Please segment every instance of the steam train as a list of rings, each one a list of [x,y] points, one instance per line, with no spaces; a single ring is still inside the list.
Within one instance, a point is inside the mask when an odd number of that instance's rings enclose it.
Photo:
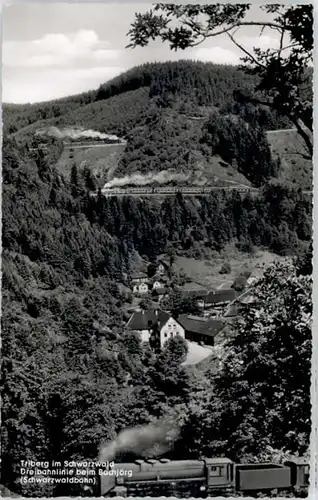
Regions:
[[[121,496],[175,496],[184,498],[188,496],[203,498],[209,496],[229,496],[234,493],[246,494],[251,496],[259,492],[264,492],[268,494],[270,490],[275,490],[275,494],[279,491],[295,493],[302,497],[306,496],[309,483],[309,465],[301,460],[287,462],[282,465],[270,463],[246,464],[236,464],[226,458],[206,458],[201,460],[189,460],[171,461],[167,459],[161,459],[137,460],[132,463],[115,464],[109,471],[98,475],[98,496],[112,497]]]
[[[210,192],[217,191],[224,189],[229,190],[234,190],[238,192],[258,192],[258,189],[241,186],[232,186],[228,187],[216,186],[205,186],[201,187],[195,186],[188,186],[182,187],[178,186],[150,187],[127,187],[121,187],[105,188],[102,190],[102,194],[107,197],[112,196],[146,195],[158,194],[159,195],[175,194],[179,192],[188,195],[192,195],[209,194]]]

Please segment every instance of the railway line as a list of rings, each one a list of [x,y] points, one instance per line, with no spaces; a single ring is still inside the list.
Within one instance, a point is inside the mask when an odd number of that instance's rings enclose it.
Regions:
[[[115,197],[128,196],[161,196],[174,195],[178,193],[182,193],[182,195],[190,196],[203,195],[208,195],[212,192],[225,190],[226,191],[236,191],[242,193],[250,192],[256,194],[260,191],[256,188],[242,185],[243,186],[238,185],[234,186],[209,186],[199,187],[195,186],[179,187],[140,187],[114,188],[106,188],[102,189],[102,194],[106,197],[110,197],[117,196]]]
[[[235,191],[239,193],[249,193],[255,197],[261,190],[257,188],[244,185],[234,185],[232,186],[207,186],[201,187],[193,186],[179,187],[181,186],[166,187],[143,187],[109,188],[102,189],[102,194],[106,197],[123,197],[127,196],[138,197],[169,196],[173,196],[180,192],[184,196],[208,196],[210,193],[220,191]],[[308,190],[304,190],[303,194],[307,196],[312,196],[312,191]],[[97,193],[92,193],[91,196],[97,196]]]

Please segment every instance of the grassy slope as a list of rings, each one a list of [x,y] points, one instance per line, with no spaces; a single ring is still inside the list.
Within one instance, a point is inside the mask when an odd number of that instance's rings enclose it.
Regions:
[[[234,280],[238,274],[247,269],[252,272],[252,276],[259,277],[262,275],[263,269],[275,261],[283,261],[285,258],[269,252],[260,250],[254,255],[239,252],[239,251],[232,246],[230,244],[221,255],[214,254],[210,260],[199,260],[192,258],[178,256],[174,264],[174,270],[178,273],[183,272],[190,282],[182,288],[187,289],[198,289],[202,288],[217,289],[226,289],[230,288]],[[231,265],[231,272],[228,274],[219,274],[222,264],[227,260]],[[197,286],[193,286],[195,282]]]
[[[124,153],[126,147],[125,143],[88,148],[75,148],[73,151],[69,149],[64,150],[56,165],[58,170],[68,178],[70,175],[72,164],[75,163],[80,171],[84,166],[90,168],[93,173],[99,181],[100,187],[103,187],[107,180],[111,178],[113,173],[116,169]]]
[[[307,154],[302,140],[296,130],[282,130],[280,131],[273,131],[268,133],[267,136],[273,153],[280,156],[282,163],[282,167],[280,179],[285,181],[287,180],[298,185],[304,189],[312,189],[312,162],[302,156]]]

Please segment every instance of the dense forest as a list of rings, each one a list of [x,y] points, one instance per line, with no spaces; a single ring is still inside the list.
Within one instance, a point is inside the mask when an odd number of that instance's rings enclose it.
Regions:
[[[104,84],[97,90],[44,103],[20,105],[4,104],[4,125],[6,133],[13,133],[18,130],[37,121],[45,119],[56,118],[84,105],[100,101],[104,101],[127,92],[133,91],[143,88],[148,88],[150,97],[164,97],[170,94],[184,96],[198,105],[214,105],[219,106],[233,100],[233,92],[236,88],[247,89],[252,89],[256,79],[246,75],[235,68],[210,64],[206,64],[199,62],[180,61],[171,63],[149,63],[135,67]]]
[[[188,78],[190,62],[142,66],[102,86],[98,91],[46,104],[4,109],[4,131],[17,132],[14,138],[5,134],[3,145],[2,319],[2,481],[7,488],[24,496],[81,494],[78,490],[19,483],[20,459],[44,459],[97,458],[100,443],[111,440],[124,428],[165,419],[177,426],[179,435],[167,455],[171,458],[210,456],[226,456],[234,460],[264,460],[276,453],[280,460],[287,453],[307,454],[310,428],[310,359],[311,271],[310,252],[312,209],[310,198],[299,188],[275,179],[280,165],[271,158],[263,130],[283,126],[279,118],[255,106],[238,106],[231,97],[237,85],[249,86],[249,79],[235,69],[198,63]],[[186,351],[183,342],[171,340],[159,354],[141,344],[139,337],[125,328],[124,303],[130,300],[122,290],[136,253],[150,261],[174,248],[174,253],[201,259],[213,251],[221,255],[228,242],[247,254],[260,247],[291,258],[288,264],[271,267],[256,287],[257,302],[240,319],[236,337],[230,341],[217,377],[211,370],[191,371],[182,364]],[[121,168],[123,173],[136,160],[139,171],[151,156],[170,166],[181,151],[176,147],[184,133],[189,135],[187,146],[190,152],[195,136],[198,151],[203,155],[219,154],[261,188],[257,196],[221,191],[204,198],[183,198],[181,194],[162,200],[104,198],[99,191],[96,197],[89,196],[95,184],[89,171],[79,172],[74,166],[68,181],[55,168],[62,146],[58,140],[50,139],[48,153],[29,151],[29,133],[43,123],[58,124],[78,124],[90,128],[127,135],[129,143]],[[189,126],[180,117],[196,113],[202,115],[202,127]],[[192,155],[188,154],[184,159],[184,168],[194,168]],[[206,80],[211,89],[204,92],[199,84]],[[144,143],[149,134],[153,134],[153,142]],[[123,451],[117,459],[124,460],[128,455]],[[132,93],[138,93],[139,99],[131,100]],[[167,158],[161,158],[166,145]]]

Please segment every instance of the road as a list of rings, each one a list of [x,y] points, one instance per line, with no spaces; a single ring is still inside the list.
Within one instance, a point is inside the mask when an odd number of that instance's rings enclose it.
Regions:
[[[290,129],[281,129],[269,131],[267,131],[267,134],[276,133],[274,134],[285,132],[297,132],[297,129],[296,128],[292,128]]]

